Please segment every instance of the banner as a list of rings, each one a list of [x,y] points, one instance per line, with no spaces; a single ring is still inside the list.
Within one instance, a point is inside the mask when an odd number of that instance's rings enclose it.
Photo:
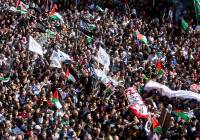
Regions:
[[[139,94],[138,94],[136,86],[132,87],[131,87],[127,89],[126,89],[124,94],[127,98],[130,106],[129,107],[130,109],[133,113],[134,114],[139,118],[148,118],[149,116],[148,110],[146,106],[143,101],[143,100]]]
[[[149,80],[151,81],[147,82],[144,88],[144,90],[148,91],[152,90],[156,89],[155,90],[159,91],[162,95],[163,96],[167,96],[168,98],[172,98],[174,97],[184,99],[194,99],[198,101],[200,101],[200,94],[190,91],[184,90],[180,90],[174,91],[170,89],[170,88],[157,82]]]
[[[48,28],[42,21],[38,20],[37,21],[36,28],[37,28],[39,32],[45,33]]]
[[[167,109],[163,107],[159,118],[159,121],[161,125],[164,129],[167,129],[170,125],[171,118],[171,114]]]

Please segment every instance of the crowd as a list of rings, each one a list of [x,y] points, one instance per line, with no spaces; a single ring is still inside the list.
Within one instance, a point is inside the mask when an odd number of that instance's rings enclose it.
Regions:
[[[110,0],[98,3],[99,10],[94,8],[97,4],[92,2],[84,3],[80,2],[77,6],[74,2],[64,1],[67,3],[57,3],[57,11],[62,15],[64,23],[59,20],[49,20],[49,14],[55,5],[44,1],[23,1],[30,6],[26,15],[16,11],[10,10],[11,6],[16,7],[16,2],[13,0],[0,0],[0,76],[1,80],[0,87],[0,138],[3,140],[10,140],[14,139],[19,140],[25,139],[30,140],[104,140],[159,139],[196,140],[200,139],[200,104],[197,100],[173,98],[169,98],[161,95],[162,91],[152,90],[148,92],[144,90],[144,86],[149,80],[153,80],[167,86],[173,90],[190,90],[190,85],[195,84],[200,85],[200,32],[194,28],[198,25],[194,9],[185,9],[179,16],[178,20],[175,19],[175,13],[176,7],[168,1],[163,0],[157,1],[152,6],[152,2],[147,0],[131,1],[130,3],[116,2],[109,3]],[[149,118],[141,118],[134,114],[129,108],[129,104],[124,94],[124,90],[134,86],[139,87],[138,91],[147,107],[150,114]],[[106,74],[116,80],[119,84],[106,83],[102,82],[91,68],[104,70],[104,67],[96,61],[96,57],[100,46],[110,55],[110,64]],[[146,126],[150,117],[156,116],[159,118],[163,109],[171,106],[172,110],[168,128],[162,128],[162,132],[153,131],[152,125]],[[51,67],[51,56],[54,50],[60,50],[70,56],[70,60],[63,61],[60,68]],[[79,29],[79,21],[83,19],[96,26],[92,31],[92,40],[88,42],[88,35]],[[28,50],[30,36],[40,43],[44,52],[43,56]],[[176,115],[175,110],[180,110],[184,112],[193,112],[193,115],[186,121]],[[146,37],[149,43],[145,43],[135,37],[134,32],[138,31]],[[180,22],[183,17],[188,24],[188,29],[184,31],[181,27]],[[158,61],[160,63],[164,74],[158,77],[157,71]],[[66,78],[67,69],[73,76],[74,80],[70,80]],[[52,32],[45,33],[38,23],[43,26]],[[60,101],[61,107],[55,106],[54,98]]]

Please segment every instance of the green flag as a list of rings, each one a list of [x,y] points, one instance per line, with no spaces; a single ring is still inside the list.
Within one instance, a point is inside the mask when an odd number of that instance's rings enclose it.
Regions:
[[[1,77],[0,80],[1,81],[5,83],[9,81],[10,79],[10,77]]]
[[[200,0],[194,0],[194,5],[196,13],[197,20],[200,19]]]
[[[96,29],[96,25],[92,24],[88,24],[88,28],[91,32],[92,31]]]
[[[182,112],[180,111],[176,111],[175,114],[176,116],[182,119],[186,122],[188,122],[190,118],[187,113]]]
[[[149,79],[144,73],[143,80],[149,80]]]
[[[52,38],[54,38],[56,34],[56,33],[52,31],[49,29],[46,30],[47,36],[47,37]]]
[[[162,133],[162,129],[161,126],[159,126],[155,128],[154,127],[153,132],[160,134]]]
[[[164,72],[161,68],[160,70],[157,71],[157,75],[159,79],[160,78],[163,76]]]
[[[181,21],[181,27],[185,32],[187,30],[189,26],[187,22],[183,19]]]
[[[162,58],[162,52],[157,52],[157,56],[158,58]]]
[[[103,12],[105,11],[101,8],[101,7],[97,5],[96,7],[96,11]]]
[[[140,94],[142,90],[142,86],[140,82],[137,87],[138,94],[139,92]]]
[[[86,36],[85,41],[87,44],[92,44],[93,40],[93,38],[89,36]]]

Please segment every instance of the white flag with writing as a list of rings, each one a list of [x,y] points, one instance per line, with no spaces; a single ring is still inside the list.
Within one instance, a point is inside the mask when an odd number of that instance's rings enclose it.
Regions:
[[[102,47],[99,47],[98,56],[98,62],[105,66],[109,67],[110,63],[110,57]]]
[[[71,60],[70,56],[67,54],[59,50],[58,51],[59,59],[60,61]]]
[[[59,61],[61,60],[59,60],[59,56],[58,52],[57,52],[54,50],[50,58],[50,60],[54,60],[55,59]]]
[[[42,55],[43,57],[43,52],[42,48],[39,43],[35,40],[34,39],[31,35],[29,38],[29,50],[38,54]]]
[[[113,77],[108,76],[100,69],[94,69],[94,71],[98,79],[100,80],[105,84],[111,83],[115,86],[119,85],[119,82],[112,78]]]
[[[61,65],[59,55],[56,51],[53,51],[53,52],[50,58],[51,62],[50,66],[52,67],[61,68]]]
[[[51,65],[49,66],[54,67],[61,68],[61,62],[65,61],[66,60],[71,60],[69,55],[59,50],[57,51],[54,50],[50,58],[51,62]]]

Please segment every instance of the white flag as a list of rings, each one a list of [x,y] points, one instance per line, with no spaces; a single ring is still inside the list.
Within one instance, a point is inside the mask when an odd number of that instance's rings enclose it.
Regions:
[[[50,58],[50,60],[55,60],[55,59],[59,61],[61,60],[59,60],[59,56],[58,52],[57,52],[54,50]]]
[[[100,69],[94,69],[94,71],[98,79],[102,81],[104,84],[111,83],[115,86],[119,84],[119,82],[112,78],[113,77],[108,76]]]
[[[54,50],[50,58],[50,60],[56,59],[60,61],[61,62],[65,61],[66,60],[71,60],[70,56],[67,54],[59,50],[57,51]]]
[[[61,64],[59,58],[59,54],[55,51],[54,50],[50,58],[51,62],[50,66],[52,67],[61,68]]]
[[[59,60],[55,59],[51,60],[50,66],[52,67],[61,68],[61,64]]]
[[[54,50],[50,58],[51,62],[50,66],[53,67],[61,68],[61,62],[65,61],[66,60],[71,60],[69,55],[59,50],[57,51]]]
[[[110,63],[110,57],[102,47],[100,47],[98,53],[98,62],[105,66],[109,67]]]
[[[71,60],[70,56],[67,54],[59,50],[58,51],[59,59],[60,61]]]
[[[29,50],[38,54],[42,55],[43,57],[43,52],[42,48],[38,42],[34,40],[34,39],[31,35],[29,38]]]

